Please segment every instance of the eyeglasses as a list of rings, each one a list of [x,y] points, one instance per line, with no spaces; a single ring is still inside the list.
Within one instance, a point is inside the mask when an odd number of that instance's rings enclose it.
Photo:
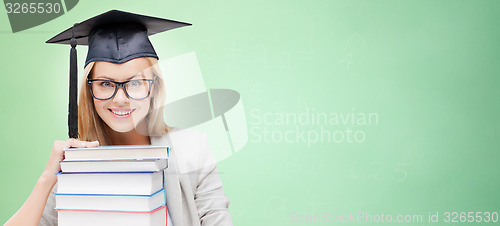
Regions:
[[[122,82],[118,82],[110,80],[102,79],[88,79],[87,83],[90,87],[91,93],[94,98],[100,100],[109,100],[115,96],[119,87],[122,87],[126,96],[131,99],[135,100],[139,100],[144,99],[149,97],[152,85],[153,85],[154,79],[135,79],[127,81]]]

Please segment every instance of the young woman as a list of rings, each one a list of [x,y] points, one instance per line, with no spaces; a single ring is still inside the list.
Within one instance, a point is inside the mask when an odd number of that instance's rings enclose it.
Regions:
[[[96,38],[99,32],[107,33],[100,27],[97,31],[93,26],[89,40],[89,52],[82,82],[79,104],[79,139],[69,139],[65,141],[55,141],[46,167],[36,184],[31,194],[20,209],[9,220],[5,225],[57,225],[57,213],[54,209],[55,205],[54,191],[57,186],[57,178],[55,174],[60,171],[59,161],[64,159],[63,148],[76,147],[95,147],[101,145],[166,145],[171,147],[168,167],[165,172],[165,185],[168,215],[174,226],[213,225],[232,225],[231,218],[228,212],[229,199],[224,194],[214,160],[209,149],[206,135],[197,132],[169,127],[165,124],[163,116],[163,106],[165,92],[156,57],[146,53],[137,54],[133,53],[117,61],[116,57],[106,58],[101,56],[95,57],[91,49],[102,42]],[[129,20],[122,22],[115,20],[111,30],[115,30],[123,24],[130,24]],[[128,40],[127,46],[134,43],[127,36],[116,33]],[[130,29],[127,25],[124,31],[129,33]]]

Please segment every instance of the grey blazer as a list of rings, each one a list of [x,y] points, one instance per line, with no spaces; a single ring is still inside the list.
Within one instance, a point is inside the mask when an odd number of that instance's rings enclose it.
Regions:
[[[192,130],[180,129],[170,127],[167,135],[156,137],[151,137],[151,145],[166,145],[170,147],[170,154],[168,167],[165,172],[165,187],[167,198],[167,208],[172,219],[174,226],[220,226],[233,225],[228,209],[230,202],[223,192],[222,185],[213,156],[209,148],[207,137],[206,135]],[[57,212],[54,210],[55,206],[55,201],[54,192],[56,191],[57,183],[53,189],[48,199],[39,226],[54,226],[58,224],[57,219]]]

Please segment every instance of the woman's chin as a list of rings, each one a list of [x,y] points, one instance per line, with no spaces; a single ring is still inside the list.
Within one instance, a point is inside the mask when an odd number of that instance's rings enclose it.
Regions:
[[[133,125],[110,125],[112,126],[107,125],[115,132],[120,133],[126,133],[134,131],[140,134],[145,135],[147,134],[147,126],[143,123],[138,123],[137,125],[131,124]]]
[[[135,126],[133,125],[108,125],[110,129],[111,129],[115,132],[121,133],[125,133],[130,132],[135,129]]]
[[[122,128],[112,128],[113,131],[120,133],[125,133],[129,132],[133,130],[133,127],[132,129]]]

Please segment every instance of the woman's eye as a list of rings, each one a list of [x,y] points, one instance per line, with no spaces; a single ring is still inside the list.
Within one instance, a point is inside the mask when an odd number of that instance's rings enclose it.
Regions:
[[[129,87],[140,87],[142,85],[142,81],[135,80],[131,80],[129,83]]]
[[[104,88],[106,88],[113,87],[113,83],[106,81],[102,81],[104,82],[100,82],[100,86]]]

